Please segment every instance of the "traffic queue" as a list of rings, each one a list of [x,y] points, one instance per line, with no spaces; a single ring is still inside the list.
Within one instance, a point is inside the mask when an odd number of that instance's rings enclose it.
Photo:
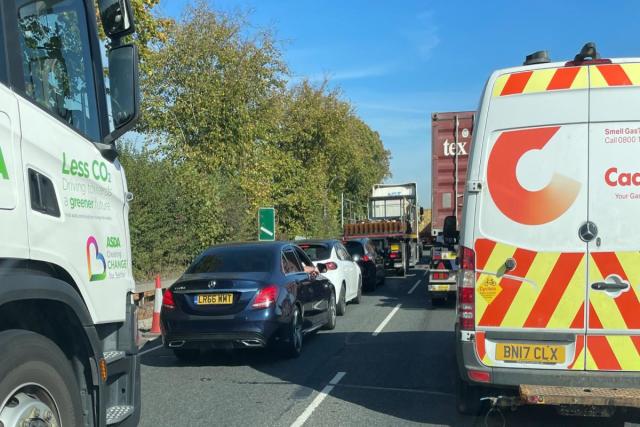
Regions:
[[[478,416],[490,401],[496,406],[553,405],[561,414],[605,416],[640,406],[638,382],[640,367],[640,281],[638,235],[632,225],[637,217],[635,185],[634,163],[640,153],[632,139],[610,137],[634,133],[640,121],[640,70],[637,59],[601,59],[593,43],[587,43],[572,61],[552,63],[544,50],[527,56],[523,66],[495,71],[488,82],[478,110],[462,130],[457,112],[432,117],[451,122],[440,127],[454,133],[452,138],[433,138],[444,148],[435,172],[452,173],[455,179],[434,180],[440,229],[431,228],[432,255],[425,308],[430,308],[434,300],[456,293],[455,347],[450,350],[457,358],[456,401],[459,413]],[[224,245],[206,250],[164,296],[162,318],[164,344],[180,358],[195,357],[202,348],[276,347],[293,357],[300,355],[304,335],[321,328],[333,329],[349,303],[360,303],[363,290],[372,290],[385,280],[385,265],[402,274],[417,264],[421,247],[418,232],[419,211],[414,185],[399,185],[382,195],[371,192],[368,220],[345,225],[345,241],[322,240]]]

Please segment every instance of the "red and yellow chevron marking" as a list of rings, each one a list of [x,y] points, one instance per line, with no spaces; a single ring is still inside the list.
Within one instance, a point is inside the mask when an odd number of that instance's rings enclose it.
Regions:
[[[588,334],[587,339],[586,370],[627,371],[640,371],[640,336],[618,335],[594,335]]]
[[[569,90],[618,86],[635,86],[640,85],[640,63],[627,63],[625,64],[604,64],[588,66],[581,66],[554,68],[534,70],[501,75],[495,81],[492,94],[496,97],[512,95],[536,93],[548,91]]]
[[[580,309],[584,312],[585,287],[586,273],[583,253],[536,252],[519,248],[502,243],[490,242],[485,239],[479,239],[475,245],[478,274],[477,279],[478,284],[486,283],[489,277],[500,290],[492,300],[484,297],[479,293],[479,286],[476,287],[476,319],[478,327],[499,327],[515,329],[524,328],[542,328],[563,329],[581,328],[585,326],[576,322],[576,314]],[[509,276],[521,277],[527,281],[504,277],[504,263],[509,258],[515,258],[517,268],[508,272]]]
[[[514,330],[531,328],[575,331],[578,337],[584,338],[585,321],[588,317],[588,335],[586,349],[583,340],[577,340],[575,358],[569,368],[578,369],[611,370],[640,370],[640,264],[640,252],[592,252],[588,258],[589,282],[603,281],[613,274],[631,284],[630,289],[615,297],[605,292],[591,290],[589,301],[585,301],[587,281],[585,255],[581,253],[536,252],[485,239],[478,239],[475,244],[477,273],[476,300],[476,320],[478,328],[497,327]],[[508,258],[516,259],[516,269],[505,274],[513,277],[505,277],[504,264]],[[482,344],[477,347],[478,355],[484,363],[490,363]],[[617,335],[607,335],[606,331],[616,331]]]

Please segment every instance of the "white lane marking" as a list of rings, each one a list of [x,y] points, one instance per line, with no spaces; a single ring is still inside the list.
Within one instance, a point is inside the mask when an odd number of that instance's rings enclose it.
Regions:
[[[264,227],[260,227],[260,230],[266,234],[271,237],[273,237],[274,233]]]
[[[421,282],[421,280],[418,280],[407,293],[408,295],[413,293],[418,286]]]
[[[338,382],[346,375],[346,372],[338,372],[329,383],[329,384],[322,389],[322,390],[305,410],[295,421],[290,427],[299,427],[303,425],[308,419],[314,411],[322,402],[333,389]]]
[[[397,304],[397,305],[387,316],[376,329],[372,334],[373,336],[377,336],[383,329],[399,309],[401,305],[402,304]]]
[[[160,345],[155,347],[142,351],[137,355],[141,356],[147,353],[154,351],[163,347],[163,345]]]

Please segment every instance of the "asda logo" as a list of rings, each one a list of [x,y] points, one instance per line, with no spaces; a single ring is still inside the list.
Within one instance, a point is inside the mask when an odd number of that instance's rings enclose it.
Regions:
[[[5,161],[3,155],[1,147],[0,149],[0,178],[4,180],[9,180],[9,177]]]

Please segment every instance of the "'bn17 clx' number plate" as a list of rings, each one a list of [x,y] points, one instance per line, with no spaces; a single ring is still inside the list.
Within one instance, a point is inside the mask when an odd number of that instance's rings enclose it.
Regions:
[[[565,347],[561,345],[535,344],[516,343],[496,343],[496,360],[508,362],[533,363],[557,364],[565,362]]]

